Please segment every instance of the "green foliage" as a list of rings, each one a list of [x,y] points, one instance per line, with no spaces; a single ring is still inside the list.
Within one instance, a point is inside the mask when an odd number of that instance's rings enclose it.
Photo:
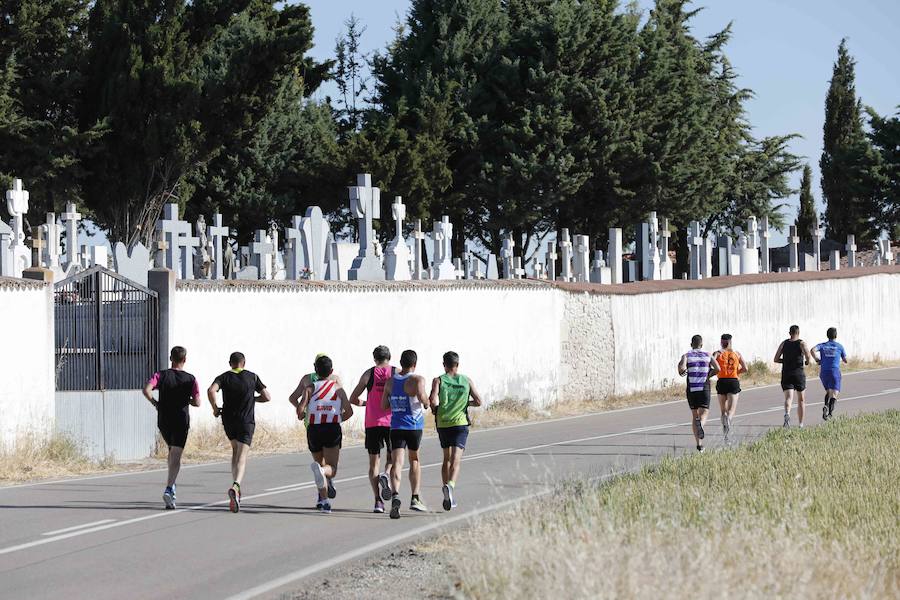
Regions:
[[[859,243],[870,242],[876,235],[875,216],[877,211],[875,193],[878,156],[864,132],[861,111],[861,101],[856,97],[855,82],[855,62],[849,53],[844,39],[838,48],[838,58],[834,65],[832,78],[826,99],[823,134],[824,148],[820,163],[823,196],[826,204],[825,221],[827,225],[827,235],[833,239],[845,239],[848,234],[854,234]]]
[[[812,170],[808,164],[804,166],[801,184],[798,214],[795,223],[801,241],[807,242],[812,240],[811,230],[818,225],[813,196],[811,192],[811,186]]]
[[[878,223],[882,229],[887,230],[894,240],[900,238],[900,113],[890,118],[879,116],[874,110],[868,109],[871,128],[870,139],[878,154],[877,168],[875,176],[876,188],[875,196],[878,207]]]

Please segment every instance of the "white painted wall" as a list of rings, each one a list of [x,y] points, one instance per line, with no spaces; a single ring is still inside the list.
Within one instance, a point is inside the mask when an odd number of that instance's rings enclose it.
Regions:
[[[771,362],[780,342],[787,338],[789,325],[796,324],[801,327],[801,336],[810,346],[826,340],[825,331],[830,325],[838,328],[838,338],[851,356],[869,360],[879,356],[883,359],[894,360],[900,358],[900,274],[877,274],[857,278],[812,280],[746,285],[720,289],[697,289],[635,295],[613,295],[611,311],[615,342],[615,393],[620,394],[656,388],[679,381],[675,367],[682,353],[689,349],[693,334],[703,335],[705,350],[717,349],[722,332],[734,335],[734,347],[749,362],[758,359],[767,362],[773,370],[778,366]]]
[[[475,287],[354,289],[350,287],[291,285],[235,285],[223,286],[179,283],[175,296],[171,344],[185,346],[188,352],[187,370],[197,376],[204,392],[216,375],[228,369],[227,359],[231,351],[241,351],[247,356],[247,368],[258,374],[274,396],[271,405],[257,405],[257,423],[288,425],[297,419],[287,399],[302,375],[311,371],[315,354],[328,353],[349,392],[365,369],[372,365],[371,351],[380,343],[390,347],[396,365],[404,348],[415,349],[419,356],[419,372],[429,379],[442,373],[441,356],[449,349],[461,354],[461,371],[471,376],[487,402],[506,398],[529,399],[542,405],[557,398],[560,357],[560,324],[563,320],[564,294],[548,287],[523,288]],[[202,409],[194,411],[194,422],[212,422],[212,415],[205,400]]]
[[[3,331],[0,346],[0,434],[0,445],[8,447],[22,436],[44,437],[51,432],[54,416],[55,371],[54,366],[55,356],[52,284],[0,278],[0,313],[3,317]]]

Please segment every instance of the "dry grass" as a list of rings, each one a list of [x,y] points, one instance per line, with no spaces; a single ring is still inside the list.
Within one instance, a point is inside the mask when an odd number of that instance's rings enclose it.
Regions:
[[[0,449],[0,483],[16,483],[24,481],[80,475],[113,469],[116,465],[112,460],[94,461],[86,457],[81,447],[70,438],[62,434],[57,434],[48,439],[43,439],[33,436],[19,437],[12,449]]]
[[[659,464],[600,486],[582,481],[567,482],[554,496],[487,519],[473,528],[445,538],[427,550],[449,552],[447,563],[458,566],[457,596],[476,599],[569,598],[900,598],[900,437],[900,411],[841,419],[813,429],[775,430],[753,445],[681,459],[665,459]]]

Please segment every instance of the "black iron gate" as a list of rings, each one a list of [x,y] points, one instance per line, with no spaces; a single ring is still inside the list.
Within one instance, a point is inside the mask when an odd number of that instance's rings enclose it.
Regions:
[[[57,391],[140,389],[158,366],[158,294],[98,265],[57,283],[55,288],[56,386]]]

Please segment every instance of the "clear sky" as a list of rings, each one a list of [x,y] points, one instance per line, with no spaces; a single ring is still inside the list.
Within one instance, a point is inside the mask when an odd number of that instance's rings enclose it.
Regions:
[[[821,153],[824,100],[840,39],[847,36],[850,51],[857,61],[857,92],[865,103],[881,114],[894,114],[900,101],[900,0],[705,0],[694,2],[693,7],[706,7],[694,20],[694,34],[702,38],[733,22],[733,38],[726,52],[741,77],[738,85],[755,90],[756,97],[748,103],[749,120],[755,127],[757,137],[796,132],[804,137],[794,142],[792,151],[807,158],[814,170],[813,192],[819,202],[821,197],[818,175],[818,161]],[[311,53],[318,59],[332,58],[335,38],[343,31],[343,22],[354,13],[367,28],[363,41],[366,52],[381,49],[393,38],[393,26],[407,13],[410,0],[304,0],[310,7],[315,30],[315,47]],[[788,202],[792,206],[789,218],[793,221],[797,200],[795,196]],[[639,0],[640,7],[647,9],[653,5],[652,0]],[[794,187],[800,186],[798,173]]]

